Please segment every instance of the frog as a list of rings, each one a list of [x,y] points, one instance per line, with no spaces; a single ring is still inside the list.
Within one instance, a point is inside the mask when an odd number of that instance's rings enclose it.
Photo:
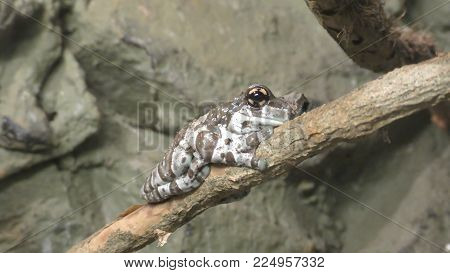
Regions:
[[[299,116],[307,111],[309,102],[302,93],[293,93],[277,98],[267,86],[260,84],[252,84],[239,95],[230,101],[216,106],[203,115],[189,123],[176,134],[172,143],[164,155],[163,159],[152,169],[141,189],[141,194],[148,204],[160,203],[172,197],[191,192],[198,188],[210,174],[212,164],[223,164],[229,166],[247,167],[263,172],[268,168],[268,159],[256,157],[256,150],[260,144],[272,136],[274,129],[287,121]]]

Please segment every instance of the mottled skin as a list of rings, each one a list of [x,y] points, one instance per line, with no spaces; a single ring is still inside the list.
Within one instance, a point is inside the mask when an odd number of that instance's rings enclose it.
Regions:
[[[150,203],[156,203],[161,202],[173,196],[192,191],[201,185],[210,173],[210,163],[217,163],[235,166],[244,166],[262,171],[267,168],[267,160],[255,156],[256,149],[260,143],[271,136],[274,128],[306,111],[309,103],[302,94],[291,94],[284,97],[276,98],[266,86],[255,84],[250,87],[232,101],[214,108],[204,115],[193,121],[177,133],[171,146],[166,153],[163,160],[152,170],[141,190],[142,196]]]

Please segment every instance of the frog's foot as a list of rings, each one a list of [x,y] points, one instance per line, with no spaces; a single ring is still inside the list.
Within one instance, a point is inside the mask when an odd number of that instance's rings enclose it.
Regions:
[[[258,160],[257,158],[256,169],[262,171],[263,171],[267,169],[268,167],[268,163],[266,159],[263,159],[259,158]]]
[[[206,165],[198,172],[195,178],[191,178],[186,174],[177,178],[171,182],[163,185],[159,186],[148,193],[143,192],[143,196],[147,201],[149,203],[158,203],[163,201],[173,196],[178,195],[189,192],[199,187],[209,175],[210,171],[210,166]]]
[[[211,163],[217,163],[224,164],[232,166],[243,166],[262,171],[266,170],[268,166],[267,160],[255,156],[253,152],[248,153],[244,153],[233,151],[229,151],[225,153],[224,152],[220,153],[215,153],[212,158]]]

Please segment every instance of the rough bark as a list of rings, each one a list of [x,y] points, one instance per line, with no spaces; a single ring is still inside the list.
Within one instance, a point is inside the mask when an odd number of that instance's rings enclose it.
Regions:
[[[436,56],[436,51],[434,43],[430,36],[423,32],[417,32],[407,27],[396,27],[391,20],[387,18],[384,12],[382,1],[378,0],[362,0],[358,1],[350,0],[304,0],[308,6],[315,15],[320,23],[353,61],[360,66],[376,72],[387,72],[407,64],[411,64],[432,58]]]
[[[218,204],[224,198],[258,185],[266,179],[286,172],[291,166],[341,142],[348,142],[368,135],[394,121],[420,110],[450,99],[450,54],[446,54],[420,64],[402,67],[360,87],[347,95],[313,110],[277,128],[273,136],[258,148],[258,155],[268,159],[270,164],[269,169],[263,173],[250,169],[231,167],[224,168],[214,167],[212,173],[200,188],[194,192],[157,205],[146,205],[124,214],[124,216],[107,225],[88,238],[71,248],[69,252],[128,252],[137,250],[156,240],[163,244],[172,232],[205,210]]]
[[[383,9],[383,1],[377,0],[363,0],[359,1],[349,0],[305,0],[306,4],[314,14],[320,23],[351,59],[360,66],[375,72],[387,72],[404,65],[417,63],[435,57],[437,53],[432,37],[428,33],[413,30],[406,26],[400,27],[394,25],[393,20],[388,19]],[[444,102],[430,109],[432,115],[431,119],[434,124],[443,130],[450,131],[450,102]]]

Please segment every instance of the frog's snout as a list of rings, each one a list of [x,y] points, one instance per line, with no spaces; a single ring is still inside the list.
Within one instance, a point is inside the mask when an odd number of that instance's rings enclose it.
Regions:
[[[302,114],[308,111],[310,103],[309,102],[303,94],[302,95],[299,102],[298,103],[299,107],[300,105],[300,114]]]
[[[290,106],[292,110],[292,118],[296,117],[304,113],[308,110],[310,104],[307,98],[301,93],[292,92],[282,97]]]

